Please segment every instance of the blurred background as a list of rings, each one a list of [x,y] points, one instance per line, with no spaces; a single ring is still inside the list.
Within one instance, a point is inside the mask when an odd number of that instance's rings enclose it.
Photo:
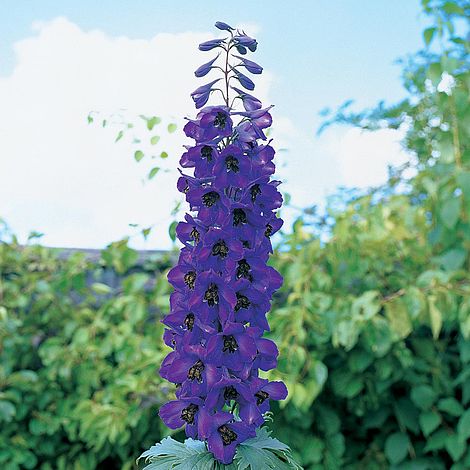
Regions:
[[[0,469],[132,469],[139,453],[169,433],[156,412],[174,391],[156,373],[165,351],[160,320],[168,310],[167,271],[176,257],[175,226],[186,210],[176,188],[177,162],[188,141],[181,130],[186,118],[196,115],[189,93],[201,84],[192,73],[207,58],[196,45],[213,37],[213,25],[218,19],[240,27],[260,42],[255,60],[265,68],[255,91],[265,105],[274,104],[271,134],[277,153],[277,177],[283,181],[285,225],[271,262],[285,278],[268,318],[280,352],[279,368],[268,377],[287,382],[289,398],[274,409],[273,433],[290,446],[305,469],[470,469],[470,211],[469,2],[437,0],[355,1],[238,2],[100,1],[0,1]]]

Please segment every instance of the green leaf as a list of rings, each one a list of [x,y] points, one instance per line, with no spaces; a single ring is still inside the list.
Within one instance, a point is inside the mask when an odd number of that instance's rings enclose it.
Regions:
[[[163,151],[162,153],[161,151],[160,158],[165,159],[169,157],[167,156],[169,156],[167,152]]]
[[[244,442],[238,446],[234,461],[236,463],[239,470],[264,470],[273,469],[282,470],[297,469],[301,470],[301,467],[293,459],[290,453],[290,448],[275,438],[270,437],[270,432],[264,427],[257,430],[257,436]]]
[[[462,248],[454,248],[447,251],[442,255],[436,258],[436,261],[440,263],[447,271],[457,270],[461,268],[466,260],[467,254],[466,250]]]
[[[460,210],[460,199],[456,197],[446,200],[443,204],[440,211],[440,215],[443,223],[448,229],[453,229],[457,222],[459,218]]]
[[[414,405],[409,398],[400,398],[394,407],[395,414],[398,421],[400,425],[405,427],[413,432],[413,433],[418,434],[419,432],[419,427],[418,423],[419,411]]]
[[[378,313],[381,307],[380,302],[378,298],[379,294],[377,291],[367,291],[359,297],[355,299],[352,305],[352,317],[361,316],[365,320],[371,319],[374,315]]]
[[[437,308],[436,303],[436,299],[434,295],[430,295],[428,299],[428,303],[430,323],[432,332],[434,339],[438,339],[442,326],[442,315],[441,311]]]
[[[463,15],[464,11],[457,3],[449,1],[445,3],[442,7],[442,9],[445,13],[450,14],[454,14]]]
[[[465,199],[470,201],[470,171],[463,171],[457,175],[457,182],[461,189],[465,198]]]
[[[135,150],[134,157],[137,162],[138,162],[142,160],[144,156],[144,154],[141,150],[137,150],[136,152]]]
[[[428,411],[420,414],[419,421],[422,430],[424,435],[428,436],[438,427],[441,422],[441,418],[439,414],[433,411]]]
[[[153,167],[150,171],[148,177],[148,179],[153,179],[160,170],[160,167]]]
[[[449,436],[448,432],[444,429],[440,429],[435,433],[426,439],[426,445],[423,451],[430,452],[444,448],[448,437]]]
[[[154,116],[150,118],[145,118],[145,116],[140,116],[143,117],[147,122],[147,127],[149,131],[152,131],[155,126],[156,125],[157,125],[161,122],[161,118]]]
[[[177,127],[178,126],[174,123],[170,123],[167,128],[169,133],[172,133],[176,131]]]
[[[123,137],[124,133],[122,130],[120,130],[115,140],[115,142],[117,142]]]
[[[151,145],[155,145],[159,142],[160,138],[160,136],[156,135],[155,135],[151,137],[150,141]]]
[[[451,457],[454,462],[457,462],[463,455],[466,449],[466,441],[462,440],[460,436],[456,434],[453,434],[447,437],[445,446]]]
[[[429,410],[435,402],[437,398],[436,392],[432,388],[427,385],[421,385],[414,387],[411,391],[411,399],[417,407],[423,410]]]
[[[451,397],[449,398],[445,398],[438,401],[437,407],[440,411],[445,412],[453,416],[459,417],[464,411],[462,406],[455,398]]]
[[[401,433],[395,433],[390,435],[385,442],[385,454],[388,459],[391,463],[395,465],[401,462],[405,459],[408,454],[408,449],[410,442],[407,434]]]
[[[112,288],[109,286],[103,283],[96,282],[92,284],[91,287],[97,294],[104,295],[108,294],[112,292]]]
[[[406,337],[410,334],[412,330],[412,326],[411,322],[406,305],[402,298],[397,298],[385,304],[385,309],[386,315],[390,323],[391,328],[397,335],[401,339]]]
[[[16,409],[14,405],[10,402],[5,400],[0,400],[0,421],[8,422],[12,421],[12,420],[16,413]]]
[[[170,225],[168,230],[170,238],[173,242],[176,240],[176,227],[178,224],[178,222],[177,221],[173,221]]]
[[[464,414],[460,417],[459,422],[457,426],[457,430],[459,438],[465,441],[467,439],[470,437],[470,409],[467,409]]]
[[[423,33],[423,35],[426,46],[428,46],[431,42],[437,29],[434,27],[429,27],[431,28],[426,28]]]
[[[211,466],[201,467],[201,462],[206,466],[209,460],[214,460],[212,454],[208,452],[205,445],[197,447],[192,444],[188,445],[183,444],[176,441],[169,436],[141,454],[137,461],[143,459],[151,464],[144,467],[144,470],[168,470],[172,469],[185,470],[203,470]]]

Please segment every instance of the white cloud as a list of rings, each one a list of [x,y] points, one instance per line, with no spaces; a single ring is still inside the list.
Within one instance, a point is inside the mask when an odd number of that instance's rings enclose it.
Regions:
[[[338,184],[342,185],[362,188],[379,185],[386,182],[388,174],[388,165],[397,166],[406,162],[411,157],[403,149],[400,143],[403,137],[403,131],[388,129],[383,129],[375,131],[365,131],[355,128],[339,128],[326,134],[325,145],[328,154],[332,156],[338,171]]]

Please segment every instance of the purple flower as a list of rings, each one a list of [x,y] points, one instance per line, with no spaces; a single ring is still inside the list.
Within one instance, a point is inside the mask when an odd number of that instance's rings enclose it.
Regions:
[[[244,154],[240,147],[235,145],[229,145],[220,153],[220,157],[213,167],[213,175],[216,176],[218,185],[224,187],[232,186],[239,187],[244,187],[249,183],[248,176],[250,175],[251,163],[249,159]]]
[[[198,426],[199,436],[207,440],[209,449],[220,462],[227,464],[232,462],[238,444],[256,435],[254,428],[238,421],[233,421],[233,414],[221,411],[211,414],[203,409],[200,413]]]
[[[259,65],[254,62],[243,57],[238,56],[234,55],[234,56],[242,61],[242,65],[250,72],[254,74],[261,74],[263,70],[263,68]]]
[[[223,375],[219,381],[213,385],[206,398],[205,406],[208,411],[223,409],[224,405],[229,405],[234,402],[239,403],[244,403],[250,401],[254,401],[254,396],[251,387],[247,384],[243,383],[240,378],[229,377],[227,370],[227,374]]]
[[[164,404],[159,410],[159,415],[165,423],[170,429],[177,429],[183,426],[186,426],[185,430],[188,437],[195,438],[197,437],[198,419],[199,412],[203,407],[203,401],[198,397],[191,397],[189,398],[183,398]]]
[[[215,57],[215,58],[205,64],[201,65],[195,72],[195,76],[199,78],[204,76],[214,67],[212,67],[214,62],[217,60],[218,56]]]
[[[223,49],[229,57],[223,76],[224,85],[217,89],[224,96],[222,105],[207,105],[218,79],[196,89],[191,95],[199,112],[195,119],[189,119],[184,128],[185,134],[196,142],[186,148],[179,163],[189,174],[181,174],[176,186],[185,196],[191,212],[176,226],[176,235],[183,245],[177,264],[168,272],[168,280],[175,290],[170,296],[170,313],[162,320],[165,326],[164,341],[172,350],[162,362],[160,372],[162,377],[176,384],[176,398],[160,408],[160,417],[172,430],[184,426],[189,437],[206,441],[209,449],[221,463],[232,463],[238,444],[255,435],[255,429],[264,423],[264,413],[269,412],[270,400],[284,399],[288,393],[284,384],[259,378],[259,370],[268,371],[276,367],[278,350],[273,341],[262,336],[270,328],[266,316],[269,311],[273,294],[282,285],[282,276],[267,263],[272,247],[271,237],[281,228],[283,222],[276,214],[283,201],[278,188],[279,182],[271,178],[275,170],[273,148],[264,131],[272,124],[271,107],[263,107],[259,99],[238,88],[229,86],[230,79],[236,78],[244,89],[253,90],[256,84],[239,70],[242,66],[252,74],[262,73],[262,67],[252,61],[231,53],[235,49],[242,55],[257,49],[257,41],[225,23],[217,22],[216,28],[230,32],[230,38],[209,40],[198,47],[202,50]],[[198,68],[195,73],[200,78],[214,68],[215,58]],[[240,110],[232,107],[241,101],[244,107]]]
[[[240,405],[240,416],[245,423],[260,425],[264,422],[262,415],[270,410],[270,399],[277,400],[284,400],[287,396],[287,389],[284,383],[276,381],[270,382],[267,380],[256,377],[252,377],[250,383],[250,394],[247,400],[241,400]]]
[[[218,21],[215,23],[215,27],[221,30],[224,30],[231,31],[235,29],[231,27],[231,26],[226,23]]]
[[[255,52],[257,48],[257,44],[258,44],[256,40],[244,34],[236,36],[235,35],[234,40],[235,44],[237,44],[247,48],[252,52]]]
[[[198,110],[200,108],[206,104],[212,91],[212,86],[221,79],[219,78],[205,85],[199,87],[190,94]]]
[[[199,44],[199,50],[204,51],[208,51],[221,46],[225,39],[213,39]]]
[[[188,150],[182,156],[180,160],[180,165],[184,168],[194,168],[194,175],[198,178],[212,175],[212,170],[219,154],[216,143],[207,142],[209,143],[200,144],[192,147],[188,147]]]
[[[204,265],[207,269],[212,269],[216,272],[230,275],[235,268],[238,261],[243,257],[244,251],[242,243],[238,240],[234,239],[229,231],[211,226],[204,237],[203,243],[199,245],[196,255],[200,263]]]
[[[191,215],[187,214],[185,216],[185,222],[179,222],[176,228],[176,235],[181,242],[188,247],[196,245],[200,242],[202,235],[205,231],[205,227],[203,223],[199,220],[194,218]]]
[[[262,108],[262,104],[260,100],[257,98],[236,87],[232,87],[232,89],[236,91],[238,94],[243,103],[243,105],[246,111],[251,111],[253,110]]]
[[[219,366],[223,365],[231,371],[237,371],[242,370],[245,364],[249,363],[251,364],[257,354],[255,341],[246,331],[245,327],[239,323],[227,323],[223,327],[222,332],[218,333],[210,338],[207,344],[207,353],[208,361],[213,364]]]
[[[255,86],[254,82],[248,77],[242,73],[238,71],[235,70],[235,75],[238,80],[243,87],[249,90],[254,90]]]

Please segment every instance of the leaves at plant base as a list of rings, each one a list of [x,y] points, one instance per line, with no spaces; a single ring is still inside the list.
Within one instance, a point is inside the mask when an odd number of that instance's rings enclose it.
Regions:
[[[215,460],[212,454],[208,451],[204,442],[187,439],[183,445],[170,437],[164,439],[143,453],[137,460],[144,459],[147,464],[143,470],[273,470],[303,470],[293,459],[288,446],[271,437],[269,432],[266,428],[262,428],[257,431],[257,436],[239,445],[233,463],[229,465],[222,464]]]

